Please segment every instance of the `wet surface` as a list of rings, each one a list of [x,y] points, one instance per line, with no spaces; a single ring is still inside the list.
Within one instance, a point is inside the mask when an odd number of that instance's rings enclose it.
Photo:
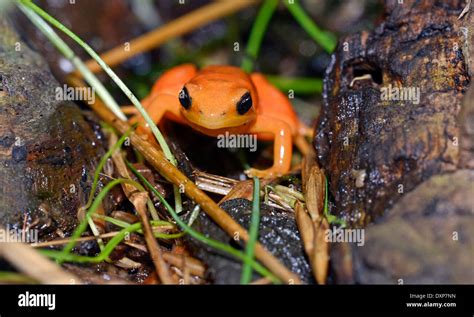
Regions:
[[[468,43],[464,29],[470,20],[459,21],[458,16],[465,4],[461,1],[432,2],[428,1],[405,1],[402,6],[395,1],[386,1],[387,18],[372,33],[362,32],[341,39],[326,76],[323,112],[315,141],[320,163],[329,175],[331,200],[335,203],[330,211],[338,215],[355,227],[364,227],[364,246],[347,243],[335,243],[331,245],[331,266],[335,283],[387,284],[434,283],[472,283],[474,279],[473,262],[474,247],[472,238],[474,214],[472,160],[474,156],[469,119],[472,115],[472,91],[467,93],[471,79]],[[412,90],[413,95],[382,95],[397,88]]]
[[[52,238],[58,230],[66,234],[75,227],[78,207],[86,201],[96,163],[104,151],[101,143],[77,106],[69,102],[56,99],[55,89],[61,86],[52,76],[41,57],[29,49],[25,43],[21,42],[16,33],[10,26],[7,19],[2,19],[0,26],[2,37],[0,37],[0,72],[1,76],[0,121],[0,224],[39,230],[40,239]],[[15,47],[12,43],[18,43]]]
[[[465,58],[462,51],[463,36],[459,29],[461,25],[457,17],[464,5],[464,1],[448,1],[442,5],[431,1],[404,1],[402,6],[396,1],[387,1],[386,12],[388,17],[372,33],[362,32],[341,39],[325,76],[324,105],[315,143],[320,162],[329,176],[330,190],[336,204],[334,212],[353,225],[364,226],[380,216],[403,195],[432,175],[455,170],[458,162],[459,149],[455,142],[458,132],[456,121],[464,94],[470,81]],[[353,176],[362,170],[366,175],[363,182]],[[395,88],[407,89],[405,95],[395,95]]]
[[[388,212],[387,217],[380,222],[366,228],[364,247],[353,246],[352,250],[354,265],[354,282],[364,284],[397,284],[401,282],[405,284],[423,284],[427,283],[458,284],[474,283],[474,239],[472,234],[474,230],[474,170],[460,170],[454,173],[435,176],[420,185],[413,191],[407,194]]]
[[[314,283],[309,264],[305,256],[300,236],[294,218],[294,214],[275,210],[265,205],[261,205],[261,217],[259,231],[259,240],[265,248],[276,257],[292,271],[300,276],[303,281],[307,283]],[[217,284],[239,284],[242,268],[241,261],[236,261],[188,237],[188,242],[194,255],[202,260],[208,267],[207,273],[212,281]],[[201,212],[194,225],[193,228],[203,233],[207,236],[225,243],[242,250],[242,244],[231,238],[214,223],[208,216]],[[248,229],[251,216],[252,203],[245,199],[234,199],[225,202],[220,205],[227,212],[240,224],[244,227]],[[258,278],[258,274],[254,274],[254,279]]]

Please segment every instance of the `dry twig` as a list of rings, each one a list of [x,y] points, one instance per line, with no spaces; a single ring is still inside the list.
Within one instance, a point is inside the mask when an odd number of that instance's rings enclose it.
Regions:
[[[194,30],[213,21],[255,4],[259,0],[240,0],[238,1],[218,1],[202,7],[193,11],[174,20],[165,25],[160,27],[133,40],[129,44],[130,50],[124,50],[123,45],[120,45],[113,49],[101,55],[101,58],[111,67],[119,64],[136,55],[158,47],[167,41],[175,37],[185,34]],[[93,72],[98,72],[103,69],[93,60],[89,60],[86,64],[89,69]],[[74,76],[80,77],[81,73],[75,71]]]
[[[129,199],[136,208],[137,212],[140,216],[142,224],[144,236],[152,259],[156,269],[161,282],[164,284],[173,284],[168,268],[168,267],[163,258],[162,252],[159,246],[157,241],[154,236],[153,233],[146,210],[146,203],[148,199],[148,194],[145,192],[134,193]]]
[[[0,257],[4,258],[19,271],[39,282],[43,284],[82,284],[82,281],[74,275],[65,271],[59,266],[42,255],[36,250],[31,247],[27,244],[16,242],[2,242],[0,245]],[[8,232],[5,228],[0,227],[4,232]]]

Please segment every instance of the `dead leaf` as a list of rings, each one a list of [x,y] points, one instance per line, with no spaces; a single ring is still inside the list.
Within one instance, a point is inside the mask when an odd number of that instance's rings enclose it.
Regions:
[[[303,243],[305,251],[309,257],[313,254],[314,246],[314,228],[313,223],[304,206],[304,205],[298,202],[295,207],[295,215],[296,221]]]
[[[468,0],[466,5],[460,14],[458,18],[459,19],[460,19],[466,14],[469,12],[472,0]]]
[[[303,192],[305,199],[307,209],[313,221],[319,221],[323,213],[325,194],[325,177],[323,172],[316,160],[316,155],[314,149],[311,149],[304,158],[303,163],[302,174]]]
[[[227,194],[227,195],[223,197],[219,203],[220,204],[221,204],[226,201],[233,199],[240,198],[244,198],[248,200],[252,200],[253,198],[253,180],[244,180],[246,181],[241,181],[235,184],[232,188]],[[263,188],[267,185],[271,183],[274,179],[261,179],[261,188]]]
[[[329,227],[327,220],[323,218],[316,222],[312,221],[304,205],[298,202],[295,207],[296,222],[302,238],[304,249],[309,259],[313,274],[318,284],[325,284],[329,265],[329,246],[326,237],[326,231]]]
[[[328,242],[326,238],[326,233],[329,228],[329,225],[326,218],[321,218],[321,221],[318,223],[314,223],[314,247],[312,256],[313,260],[312,262],[312,266],[315,277],[318,284],[325,284],[327,276],[329,264],[329,246]]]

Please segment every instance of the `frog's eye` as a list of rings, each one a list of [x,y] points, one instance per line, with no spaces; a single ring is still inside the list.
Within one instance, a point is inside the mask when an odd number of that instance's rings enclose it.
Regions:
[[[248,92],[244,94],[238,102],[237,105],[237,112],[242,115],[249,111],[251,109],[252,105],[252,100],[251,96],[249,92]]]
[[[185,109],[189,109],[190,108],[192,103],[192,99],[189,95],[188,91],[186,87],[183,87],[179,94],[179,100],[181,104]]]

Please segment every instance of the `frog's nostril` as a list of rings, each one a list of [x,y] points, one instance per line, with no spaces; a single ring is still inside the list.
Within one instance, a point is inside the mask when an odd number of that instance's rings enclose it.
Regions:
[[[222,113],[221,111],[221,114],[219,115],[224,116],[227,114],[224,110]]]

